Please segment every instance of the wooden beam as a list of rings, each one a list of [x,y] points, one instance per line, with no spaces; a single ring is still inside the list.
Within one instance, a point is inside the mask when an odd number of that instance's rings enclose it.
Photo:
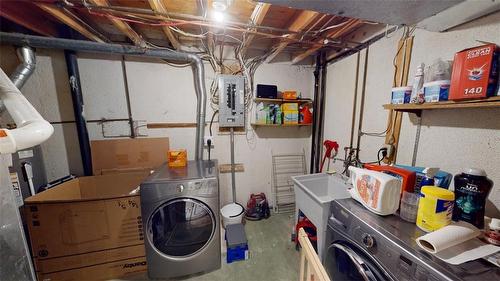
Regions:
[[[251,23],[255,25],[261,25],[263,22],[271,6],[270,4],[264,3],[258,3],[255,7],[250,18]],[[254,34],[248,34],[243,47],[241,51],[242,56],[244,55],[249,46],[253,40],[255,36]]]
[[[174,48],[174,49],[178,49],[180,48],[180,44],[178,40],[168,26],[162,26],[162,29],[164,33]],[[164,1],[160,0],[148,0],[151,7],[153,11],[163,13],[167,13],[167,9],[166,9]]]
[[[104,43],[105,41],[95,34],[89,30],[83,25],[77,21],[70,15],[63,10],[57,7],[50,4],[40,3],[36,3],[36,5],[46,12],[50,14],[65,24],[77,31],[84,36],[91,40],[98,42]]]
[[[341,37],[354,29],[362,24],[362,21],[357,19],[348,19],[346,23],[342,26],[338,28],[333,28],[332,30],[327,33],[326,38],[332,39],[336,39]],[[302,53],[293,58],[292,63],[293,64],[295,64],[303,60],[318,50],[322,48],[321,47],[320,45],[312,47],[303,53]],[[315,43],[322,44],[323,39],[319,40]]]
[[[146,43],[140,35],[127,23],[119,19],[110,16],[106,17],[111,21],[113,25],[117,28],[129,38],[134,42],[134,44],[139,46],[142,47],[146,47]],[[101,6],[109,6],[109,4],[107,0],[90,0],[93,4]]]
[[[295,32],[299,32],[312,23],[312,21],[320,14],[317,12],[305,10],[300,13],[300,14],[288,28],[288,30]],[[267,57],[266,62],[270,62],[282,51],[283,51],[290,42],[290,41],[286,40],[279,43],[272,53]],[[294,34],[290,36],[293,38],[297,38],[299,34]]]
[[[33,7],[26,7],[28,3],[20,2],[6,1],[2,1],[0,5],[0,16],[4,17],[13,22],[22,26],[39,34],[51,37],[57,37],[58,35],[57,26],[51,22],[35,16]]]

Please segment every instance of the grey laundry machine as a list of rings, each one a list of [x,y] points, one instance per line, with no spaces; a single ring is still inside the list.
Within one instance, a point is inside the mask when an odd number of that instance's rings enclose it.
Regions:
[[[187,166],[180,168],[169,168],[166,164],[160,167],[141,184],[140,193],[143,225],[148,273],[149,277],[153,279],[160,279],[184,276],[197,273],[210,271],[220,268],[221,264],[220,217],[218,166],[216,160],[207,160],[203,161],[188,161]]]
[[[460,265],[450,265],[420,249],[414,240],[425,233],[414,224],[401,220],[398,216],[392,215],[383,217],[370,212],[357,202],[352,199],[340,199],[332,201],[330,215],[328,221],[325,256],[323,263],[326,270],[333,280],[345,281],[352,280],[372,281],[387,280],[407,281],[411,280],[434,281],[447,280],[477,281],[486,280],[500,280],[500,268],[482,260],[471,261]]]

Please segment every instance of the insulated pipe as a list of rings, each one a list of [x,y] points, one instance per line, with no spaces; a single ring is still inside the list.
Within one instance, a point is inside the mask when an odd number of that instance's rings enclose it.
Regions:
[[[52,134],[54,130],[51,124],[45,120],[43,118],[21,93],[0,67],[0,98],[17,126],[17,128],[12,130],[4,129],[0,129],[0,154],[15,153],[16,151],[32,147],[40,144],[47,140]]]
[[[13,33],[0,32],[0,42],[9,44],[30,46],[36,48],[62,49],[95,53],[101,53],[118,54],[130,56],[158,58],[180,62],[187,62],[191,63],[193,71],[195,90],[197,97],[197,122],[195,146],[195,160],[203,160],[203,141],[205,125],[206,104],[207,100],[204,76],[204,66],[200,57],[194,54],[164,49],[150,49],[127,45],[99,43],[89,41],[54,38]]]

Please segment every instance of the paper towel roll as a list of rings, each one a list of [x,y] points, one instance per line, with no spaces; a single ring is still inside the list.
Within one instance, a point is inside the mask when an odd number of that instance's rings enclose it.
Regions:
[[[427,251],[434,254],[438,252],[448,248],[462,243],[468,240],[472,239],[476,237],[481,233],[479,229],[472,225],[466,222],[461,221],[450,225],[446,226],[438,230],[420,237],[416,239],[417,244],[422,248]]]

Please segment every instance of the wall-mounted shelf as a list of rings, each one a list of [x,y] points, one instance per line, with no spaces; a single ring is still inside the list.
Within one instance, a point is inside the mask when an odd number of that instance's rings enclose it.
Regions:
[[[264,102],[283,103],[300,103],[302,104],[307,103],[311,103],[314,102],[310,99],[294,99],[296,100],[290,99],[281,99],[263,98],[255,98],[254,101],[257,102]]]
[[[448,101],[431,103],[415,104],[386,104],[382,106],[386,109],[398,111],[403,112],[410,112],[420,114],[422,110],[447,109],[475,108],[496,107],[500,108],[500,96],[487,98],[475,100],[453,101]]]
[[[250,125],[254,126],[271,127],[309,127],[313,125],[311,124],[265,124],[253,123]]]

